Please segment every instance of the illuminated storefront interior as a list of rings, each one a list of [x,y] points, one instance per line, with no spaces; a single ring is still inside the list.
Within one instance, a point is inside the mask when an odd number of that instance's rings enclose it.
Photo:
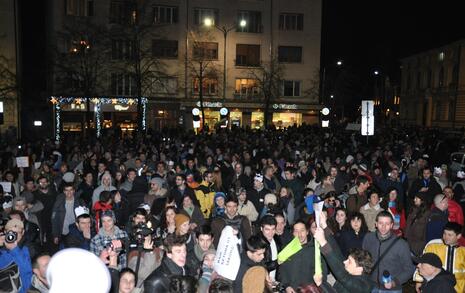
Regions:
[[[272,119],[272,123],[274,124],[276,128],[283,128],[287,127],[292,126],[295,124],[300,125],[302,124],[302,114],[300,113],[288,113],[284,112],[286,113],[273,113]]]

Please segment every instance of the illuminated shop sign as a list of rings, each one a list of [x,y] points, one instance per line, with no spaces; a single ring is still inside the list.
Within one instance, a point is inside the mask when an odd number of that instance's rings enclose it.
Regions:
[[[203,107],[218,108],[224,107],[222,106],[224,105],[220,102],[212,102],[204,101],[203,103]],[[200,101],[196,103],[197,107],[201,107],[200,102]]]
[[[280,109],[291,110],[295,110],[299,107],[295,104],[274,104],[272,105],[273,109]]]

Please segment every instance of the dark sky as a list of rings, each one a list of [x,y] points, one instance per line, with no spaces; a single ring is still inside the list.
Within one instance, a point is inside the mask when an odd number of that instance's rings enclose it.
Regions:
[[[340,58],[344,63],[357,69],[363,80],[364,73],[369,74],[371,68],[379,68],[389,75],[391,79],[398,80],[399,76],[399,59],[421,51],[431,49],[465,37],[465,22],[460,4],[462,1],[428,1],[392,0],[388,1],[374,0],[369,1],[347,0],[323,0],[322,64],[330,64]]]

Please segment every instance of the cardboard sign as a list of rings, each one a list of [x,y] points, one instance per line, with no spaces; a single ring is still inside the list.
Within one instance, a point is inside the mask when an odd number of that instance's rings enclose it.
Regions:
[[[221,276],[234,281],[238,272],[240,265],[241,260],[238,248],[238,244],[242,241],[233,233],[233,228],[230,226],[226,226],[222,231],[216,253],[215,257],[214,266],[214,270]]]
[[[11,193],[12,186],[11,188],[11,182],[0,182],[0,184],[3,188],[3,192],[6,193]]]
[[[34,162],[34,167],[35,169],[39,169],[41,167],[42,163],[43,162]]]
[[[23,168],[29,167],[29,158],[26,156],[22,156],[24,157],[16,157],[16,163],[18,168],[24,167]]]

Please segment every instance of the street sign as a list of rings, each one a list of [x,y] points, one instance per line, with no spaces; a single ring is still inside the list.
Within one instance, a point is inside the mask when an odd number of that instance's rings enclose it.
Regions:
[[[374,101],[370,100],[363,100],[361,105],[362,110],[361,112],[362,116],[361,123],[361,135],[366,136],[370,136],[374,135]]]

